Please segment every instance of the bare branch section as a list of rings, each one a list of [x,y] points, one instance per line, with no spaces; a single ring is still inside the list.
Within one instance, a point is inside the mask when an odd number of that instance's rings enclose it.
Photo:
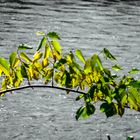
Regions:
[[[2,91],[0,91],[0,95],[10,92],[21,90],[30,88],[34,89],[32,88],[46,88],[57,89],[67,91],[76,93],[80,94],[84,94],[83,95],[87,93],[84,92],[75,90],[67,88],[61,87],[52,86],[44,85],[29,85],[20,87],[16,88],[13,88]]]

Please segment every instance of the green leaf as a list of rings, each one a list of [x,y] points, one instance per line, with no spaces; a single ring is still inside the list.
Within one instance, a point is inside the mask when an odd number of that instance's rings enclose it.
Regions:
[[[95,108],[93,104],[89,103],[86,105],[87,116],[88,115],[89,116],[94,114],[95,110]]]
[[[97,57],[96,61],[101,71],[103,71],[103,66],[101,61],[98,55],[95,57]]]
[[[16,52],[12,52],[10,55],[9,61],[10,63],[11,68],[13,68],[16,60],[17,53]]]
[[[59,39],[60,41],[60,39],[59,35],[55,32],[50,32],[46,35],[52,39]]]
[[[135,88],[136,88],[140,89],[140,80],[133,80],[135,81],[131,81],[129,85]]]
[[[25,68],[29,68],[29,64],[28,64],[24,62],[22,62],[25,67]]]
[[[18,80],[22,81],[23,79],[21,72],[21,68],[18,68],[15,73],[16,73],[16,75],[18,79]]]
[[[3,73],[7,76],[10,76],[10,66],[7,60],[3,58],[0,58],[0,68]]]
[[[112,69],[116,71],[122,70],[122,67],[118,65],[114,65],[113,67],[112,65]]]
[[[67,63],[67,60],[62,58],[63,59],[60,59],[56,64],[55,62],[54,68],[58,68],[57,69],[63,65]]]
[[[26,44],[22,44],[18,46],[18,50],[24,50],[28,49],[32,49],[34,48]]]
[[[76,97],[76,101],[78,101],[84,97],[84,95],[82,94]]]
[[[124,107],[122,105],[118,105],[118,115],[120,115],[122,117],[125,111]]]
[[[97,85],[91,85],[93,86],[89,89],[88,93],[89,93],[92,100],[94,97],[94,93],[97,88]]]
[[[63,75],[61,81],[62,79],[62,85],[63,85],[68,88],[71,88],[72,82],[71,84],[71,80],[70,73],[69,72],[65,70],[64,74]]]
[[[127,140],[134,140],[134,137],[133,136],[129,136],[128,135]]]
[[[14,52],[12,53],[11,54],[9,59],[10,65],[10,66],[12,69],[18,66],[20,62],[20,59],[16,57],[18,55],[16,54],[18,53]]]
[[[134,74],[138,74],[136,73],[140,72],[140,69],[138,69],[136,68],[131,70],[127,73]]]
[[[23,63],[21,66],[21,73],[23,77],[28,79],[28,76],[27,71]]]
[[[81,116],[83,113],[85,109],[85,106],[80,107],[78,110],[77,110],[75,118],[76,118],[77,121]]]
[[[139,90],[138,90],[135,88],[129,88],[128,91],[129,92],[128,97],[129,104],[131,109],[135,109],[136,111],[140,111],[140,95]]]
[[[108,49],[104,48],[103,51],[102,51],[106,59],[109,58],[111,60],[116,60],[116,58],[112,55]]]
[[[46,37],[43,37],[40,42],[39,47],[38,45],[37,51],[38,51],[45,45],[46,41]]]
[[[76,50],[76,55],[79,59],[80,60],[85,64],[85,59],[81,51],[82,50]]]
[[[34,54],[33,59],[34,57],[33,62],[34,62],[40,59],[43,55],[44,54],[38,51]]]
[[[105,103],[101,104],[100,109],[101,112],[105,112],[105,113],[107,117],[108,119],[108,117],[112,117],[112,116],[117,114],[117,110],[114,103],[113,102],[111,103]]]
[[[95,108],[93,104],[89,103],[87,103],[86,106],[83,106],[78,109],[76,113],[76,117],[75,115],[76,120],[77,120],[81,117],[85,119],[89,118],[93,113],[94,115],[95,109]]]
[[[87,74],[91,72],[92,72],[91,61],[90,57],[89,59],[86,60],[84,68],[84,72]]]
[[[98,55],[96,54],[95,54],[91,57],[91,61],[92,71],[94,68],[98,68],[99,67],[102,72],[103,70],[103,68],[102,63]]]
[[[111,77],[111,71],[109,69],[105,68],[104,69],[105,74],[109,77]]]

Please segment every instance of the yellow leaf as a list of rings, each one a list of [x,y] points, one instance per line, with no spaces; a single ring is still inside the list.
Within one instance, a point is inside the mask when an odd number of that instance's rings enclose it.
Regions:
[[[43,68],[48,66],[49,64],[49,62],[47,58],[44,58],[42,62],[42,66]]]
[[[13,83],[14,87],[19,87],[21,83],[22,82],[18,79],[16,79]]]
[[[48,58],[50,54],[51,50],[49,45],[47,44],[46,43],[45,50],[44,58]]]
[[[0,77],[2,74],[2,70],[0,68]]]
[[[43,53],[42,53],[38,51],[34,54],[33,59],[34,57],[33,62],[34,62],[38,60],[42,57]]]
[[[31,80],[33,77],[33,71],[31,65],[28,70],[29,76]]]
[[[39,79],[39,72],[38,72],[35,70],[33,70],[33,78],[37,80]]]
[[[34,64],[32,65],[36,67],[34,68],[39,70],[42,69],[42,63],[38,61],[34,63]]]
[[[72,63],[72,60],[70,55],[68,55],[66,61],[67,59],[67,63],[70,64]]]

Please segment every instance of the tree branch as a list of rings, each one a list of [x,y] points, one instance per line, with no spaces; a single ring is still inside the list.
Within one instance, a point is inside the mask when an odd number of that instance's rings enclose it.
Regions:
[[[85,92],[79,91],[76,90],[63,87],[50,86],[46,85],[26,85],[28,86],[24,86],[15,88],[8,89],[3,91],[0,91],[0,95],[5,94],[5,93],[15,91],[25,89],[30,88],[34,89],[32,88],[49,88],[63,90],[76,93],[83,94],[87,94]]]
[[[8,89],[3,91],[0,91],[0,95],[10,92],[21,90],[31,88],[31,89],[38,88],[44,88],[57,89],[67,91],[76,93],[85,95],[87,93],[85,92],[84,92],[72,89],[63,87],[52,86],[51,84],[51,86],[45,85],[28,85],[24,86],[15,88]],[[124,107],[129,109],[131,108],[127,105],[124,106]],[[138,111],[140,111],[139,109]]]

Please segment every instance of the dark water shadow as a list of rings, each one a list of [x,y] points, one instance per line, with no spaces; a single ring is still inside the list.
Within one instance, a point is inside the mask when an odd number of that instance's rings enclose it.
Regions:
[[[44,6],[44,4],[40,2],[41,3],[33,2],[27,2],[20,0],[1,0],[0,3],[15,3],[23,5],[33,5],[40,6]]]
[[[97,6],[109,6],[113,4],[117,4],[121,2],[122,2],[129,5],[140,6],[140,0],[80,0],[86,2],[90,2],[95,3],[96,2],[101,3]]]

